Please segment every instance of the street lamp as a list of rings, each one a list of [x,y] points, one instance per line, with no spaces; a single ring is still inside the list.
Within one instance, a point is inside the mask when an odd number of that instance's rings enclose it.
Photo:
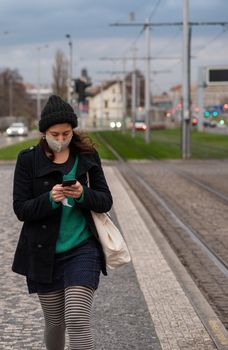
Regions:
[[[69,59],[68,76],[68,102],[71,103],[71,85],[73,74],[73,45],[72,41],[71,36],[70,34],[66,34],[65,37],[69,39],[69,43],[68,41],[69,47]]]
[[[42,45],[44,46],[39,46],[37,47],[38,55],[38,61],[37,78],[37,120],[41,119],[40,118],[41,110],[41,91],[40,93],[41,87],[41,59],[40,54],[41,48],[47,48],[50,46],[48,45]]]

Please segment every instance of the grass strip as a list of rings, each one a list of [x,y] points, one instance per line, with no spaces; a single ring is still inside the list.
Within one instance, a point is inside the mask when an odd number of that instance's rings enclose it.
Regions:
[[[31,139],[23,141],[21,141],[15,144],[0,148],[0,160],[15,160],[17,157],[18,153],[22,150],[30,147],[36,145],[39,141],[39,139],[35,138],[37,139]],[[97,150],[99,154],[102,159],[115,160],[116,158],[112,153],[105,145],[101,143],[100,139],[98,139],[97,133],[90,133],[89,135],[94,142],[95,142]]]
[[[144,132],[136,132],[135,138],[131,138],[131,132],[112,131],[93,132],[88,134],[95,143],[101,158],[111,160],[116,159],[115,157],[102,141],[102,138],[108,143],[125,159],[181,159],[181,129],[168,129],[166,130],[153,130],[151,136],[151,143],[146,144],[144,140]],[[228,136],[214,133],[198,132],[196,130],[192,130],[191,135],[191,147],[192,159],[224,159],[228,158]],[[0,160],[12,160],[17,158],[17,155],[21,150],[37,144],[38,139],[33,139],[20,142],[0,149]]]

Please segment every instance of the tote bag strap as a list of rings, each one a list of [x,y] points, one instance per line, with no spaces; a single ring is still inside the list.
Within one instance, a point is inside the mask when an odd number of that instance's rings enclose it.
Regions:
[[[90,183],[89,174],[90,173],[86,172],[87,181],[88,187],[90,187]],[[111,220],[111,216],[110,212],[106,212],[105,214],[107,214]]]
[[[90,187],[90,183],[89,174],[87,170],[86,174],[88,187]]]

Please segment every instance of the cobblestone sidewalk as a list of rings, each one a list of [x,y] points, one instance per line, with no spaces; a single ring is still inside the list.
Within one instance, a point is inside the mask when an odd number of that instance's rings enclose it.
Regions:
[[[1,243],[0,248],[0,326],[0,350],[44,350],[43,337],[43,321],[42,312],[36,295],[28,295],[24,277],[14,274],[11,270],[12,259],[21,226],[14,214],[12,208],[12,187],[13,167],[2,165],[0,168],[0,191],[1,195],[0,218],[1,223],[0,230]],[[108,277],[102,277],[100,285],[95,297],[92,323],[95,343],[95,349],[104,350],[160,350],[161,348],[142,292],[138,283],[136,275],[132,263],[116,271],[110,272]]]

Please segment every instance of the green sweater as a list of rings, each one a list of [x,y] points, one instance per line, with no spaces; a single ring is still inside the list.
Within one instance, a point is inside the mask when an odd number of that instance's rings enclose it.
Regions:
[[[69,250],[75,247],[85,240],[91,236],[91,234],[87,226],[86,220],[82,213],[80,209],[75,206],[75,201],[81,202],[84,200],[84,196],[83,192],[79,199],[75,199],[72,197],[67,197],[67,201],[69,206],[67,206],[62,203],[57,203],[53,200],[51,196],[51,191],[50,193],[50,200],[52,204],[53,209],[55,209],[61,205],[62,205],[62,209],[60,227],[58,238],[56,244],[56,253],[61,253]],[[63,176],[63,180],[74,179],[78,163],[78,156],[75,161],[74,165],[71,171]]]

